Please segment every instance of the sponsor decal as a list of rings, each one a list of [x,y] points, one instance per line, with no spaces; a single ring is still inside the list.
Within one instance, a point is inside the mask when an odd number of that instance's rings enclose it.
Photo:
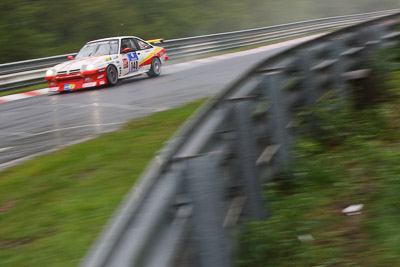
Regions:
[[[111,57],[109,57],[104,60],[106,61],[110,61],[111,59]]]
[[[100,85],[104,85],[106,83],[104,81],[100,81],[99,83]]]
[[[89,82],[93,80],[90,78],[85,78],[85,82]]]
[[[123,61],[123,67],[124,69],[128,68],[129,62],[128,64],[128,59],[124,58]]]
[[[85,83],[81,86],[84,88],[96,86],[96,82],[93,82],[89,83]]]
[[[50,86],[56,86],[56,83],[52,82],[51,84],[50,82]]]
[[[139,59],[136,53],[134,52],[132,53],[128,53],[129,65],[129,72],[135,72],[139,70]]]
[[[59,90],[59,87],[50,87],[49,90],[50,92],[54,92]]]
[[[152,60],[154,57],[153,55],[150,55],[142,61],[140,65],[141,66],[146,66],[151,64]]]
[[[96,78],[98,79],[102,79],[104,77],[104,73],[103,75],[100,75]]]
[[[64,86],[64,90],[68,90],[73,89],[75,88],[75,84],[67,84],[65,85]]]

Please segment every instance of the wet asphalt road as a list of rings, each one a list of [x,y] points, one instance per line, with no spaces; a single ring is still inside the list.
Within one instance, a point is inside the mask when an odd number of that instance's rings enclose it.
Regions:
[[[148,115],[152,113],[176,107],[188,102],[213,95],[230,84],[253,65],[277,50],[272,50],[249,55],[217,60],[204,61],[196,64],[190,62],[185,64],[168,65],[164,66],[160,77],[150,79],[145,75],[127,80],[121,80],[117,86],[110,88],[99,88],[63,94],[45,95],[3,103],[0,104],[0,169],[13,165],[27,158],[68,145],[92,138],[100,134],[116,130],[128,120]]]

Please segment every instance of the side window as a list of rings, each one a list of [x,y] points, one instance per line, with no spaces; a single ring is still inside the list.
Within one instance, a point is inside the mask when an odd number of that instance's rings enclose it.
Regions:
[[[127,43],[128,39],[123,39],[122,38],[121,43],[120,53],[122,53],[123,49],[127,48],[128,46],[128,41]]]
[[[133,39],[131,38],[126,38],[121,40],[121,47],[120,52],[122,52],[122,50],[126,48],[130,48],[131,50],[129,51],[134,51],[138,50],[136,45]]]
[[[141,40],[137,39],[136,40],[140,49],[141,50],[148,49],[152,47],[152,46],[145,42]]]

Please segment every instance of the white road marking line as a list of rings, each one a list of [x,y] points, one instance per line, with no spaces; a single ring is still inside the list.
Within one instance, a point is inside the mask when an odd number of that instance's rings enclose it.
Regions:
[[[144,107],[136,105],[124,105],[105,103],[94,103],[96,104],[91,104],[86,106],[94,106],[105,107],[118,108],[132,110],[142,109],[145,110],[151,110],[158,111],[159,109],[166,108],[164,107]]]
[[[116,122],[114,123],[94,124],[89,124],[85,125],[75,126],[63,128],[55,129],[42,132],[29,134],[29,136],[36,136],[45,134],[55,132],[67,130],[77,129],[82,128],[95,127],[104,126],[108,126],[120,124],[124,124],[128,122]]]
[[[2,100],[9,101],[22,99],[31,97],[32,96],[21,94],[15,94],[13,95],[4,96],[3,95]]]
[[[3,152],[11,149],[14,147],[7,147],[3,148],[0,148],[0,152]]]
[[[43,88],[45,89],[40,89],[33,91],[35,92],[43,94],[48,93],[48,89],[50,88]]]
[[[31,137],[45,134],[55,132],[67,130],[77,129],[82,128],[92,127],[107,126],[121,124],[127,123],[125,122],[116,122],[114,123],[94,124],[90,124],[84,125],[74,126],[63,128],[55,129],[37,133],[16,132],[0,132],[0,135],[16,135],[24,137]]]
[[[22,132],[10,132],[0,131],[0,135],[10,136],[11,134],[11,136],[14,135],[26,137],[27,137],[32,135],[30,133]]]
[[[12,113],[16,114],[19,113],[15,111],[19,111],[30,109],[50,108],[59,107],[77,108],[81,108],[86,106],[88,105],[76,104],[58,104],[54,105],[45,105],[29,107],[20,107],[12,110],[15,112]]]
[[[160,107],[160,108],[153,110],[156,112],[160,112],[172,109],[169,107]]]

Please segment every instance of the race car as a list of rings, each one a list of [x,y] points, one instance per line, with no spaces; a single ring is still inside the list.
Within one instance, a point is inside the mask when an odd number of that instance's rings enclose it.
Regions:
[[[122,36],[96,40],[86,43],[76,56],[68,56],[69,61],[57,65],[47,71],[44,79],[48,81],[49,88],[49,92],[60,92],[92,87],[104,85],[114,86],[120,79],[127,78],[145,73],[150,77],[155,77],[161,75],[161,66],[168,58],[164,48],[155,46],[153,44],[164,40],[158,39],[146,41],[134,36]]]

